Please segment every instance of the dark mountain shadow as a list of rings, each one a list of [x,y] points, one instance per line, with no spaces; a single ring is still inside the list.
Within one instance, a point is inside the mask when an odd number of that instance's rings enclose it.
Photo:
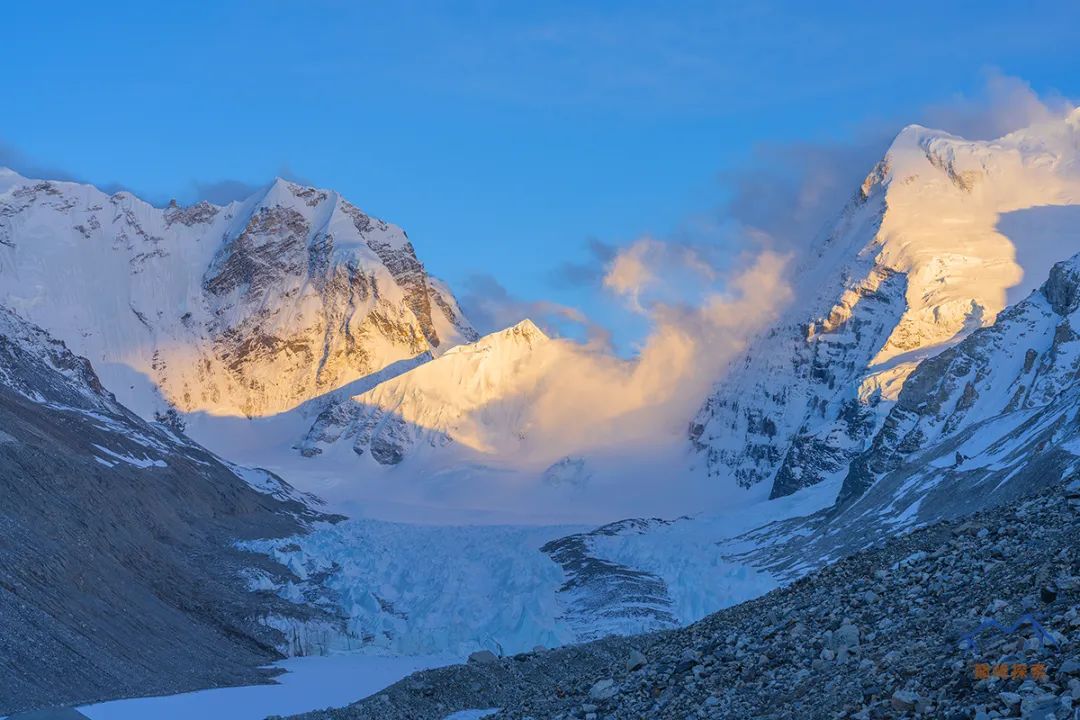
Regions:
[[[89,363],[34,328],[13,319],[0,323],[0,671],[0,714],[135,696],[178,693],[202,688],[268,682],[275,673],[264,666],[279,658],[287,637],[259,620],[269,614],[303,621],[336,622],[337,618],[313,606],[290,604],[271,594],[250,592],[244,571],[286,580],[292,573],[267,556],[243,551],[234,544],[239,540],[288,537],[304,531],[310,522],[328,518],[301,504],[258,492],[216,457],[183,436],[143,420],[119,404],[101,384]]]
[[[997,225],[997,230],[1010,239],[1016,250],[1016,261],[1025,271],[1023,279],[1007,291],[1007,305],[1015,304],[1026,297],[1043,283],[1052,265],[1080,251],[1080,205],[1047,205],[1033,207],[1002,214]]]
[[[259,467],[267,461],[257,456],[256,451],[278,446],[298,447],[321,419],[328,414],[343,413],[351,406],[356,406],[352,398],[431,360],[431,354],[426,352],[419,355],[394,362],[382,369],[310,399],[299,405],[277,414],[250,418],[242,416],[223,416],[201,411],[181,414],[185,429],[205,447],[234,462]]]

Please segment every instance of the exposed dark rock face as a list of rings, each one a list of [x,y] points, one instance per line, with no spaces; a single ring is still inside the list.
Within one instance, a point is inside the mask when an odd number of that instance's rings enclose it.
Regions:
[[[710,474],[720,479],[729,477],[745,489],[763,482],[771,484],[771,497],[780,497],[819,482],[844,467],[868,432],[872,433],[878,421],[875,398],[870,398],[861,412],[852,412],[860,379],[872,358],[881,350],[906,309],[907,277],[875,262],[873,255],[860,252],[864,243],[878,231],[885,212],[885,183],[889,170],[887,162],[877,165],[839,217],[835,228],[817,242],[817,252],[810,252],[796,275],[817,277],[820,286],[806,289],[806,306],[795,308],[796,315],[769,329],[732,366],[701,408],[689,429],[690,444],[703,455]],[[830,259],[842,251],[851,260],[835,268]]]
[[[371,234],[373,227],[385,232],[387,225],[381,221],[373,219],[349,203],[342,203],[342,210],[351,217],[357,230],[366,241],[368,246],[379,258],[405,293],[406,303],[418,321],[421,332],[432,348],[438,348],[441,342],[432,319],[432,303],[437,304],[452,324],[457,325],[459,321],[457,314],[437,291],[430,287],[427,273],[417,257],[411,242],[406,242],[397,247]],[[473,340],[474,331],[467,339]]]
[[[178,222],[190,227],[196,225],[211,223],[221,209],[206,201],[202,201],[190,206],[182,207],[173,199],[165,212],[165,218],[168,225]]]
[[[309,228],[304,216],[292,209],[278,206],[273,208],[261,208],[253,215],[244,231],[223,248],[219,258],[207,273],[206,289],[216,295],[225,295],[238,290],[243,297],[257,296],[281,281],[283,276],[297,276],[301,271]]]
[[[389,413],[377,413],[367,416],[369,420],[375,421],[372,426],[361,431],[353,450],[362,455],[365,445],[369,447],[373,458],[382,465],[394,465],[399,463],[404,459],[406,451],[411,442],[409,435],[409,426],[404,420]]]
[[[568,456],[562,458],[551,465],[545,470],[542,476],[542,480],[545,484],[553,486],[585,486],[591,478],[591,474],[586,458],[578,456]]]
[[[249,568],[280,577],[287,571],[267,558],[233,549],[237,540],[291,535],[321,516],[290,496],[289,488],[277,479],[278,497],[258,492],[209,452],[170,430],[146,423],[121,407],[102,387],[88,362],[0,307],[0,713],[48,706],[71,705],[117,697],[178,692],[204,687],[265,681],[270,675],[258,667],[279,658],[280,635],[259,622],[267,614],[335,621],[316,611],[248,592],[242,573]]]
[[[1042,290],[1056,313],[1063,316],[1068,315],[1080,308],[1080,269],[1075,261],[1065,261],[1055,264],[1052,268],[1047,282]]]
[[[580,639],[587,640],[611,634],[612,626],[627,617],[639,619],[643,628],[656,629],[675,627],[678,623],[671,611],[671,600],[663,580],[649,573],[597,557],[592,551],[590,544],[594,537],[647,532],[650,528],[667,523],[659,519],[643,520],[633,519],[609,524],[588,532],[567,536],[546,544],[540,549],[563,568],[567,579],[559,591],[560,601],[565,609],[565,617]]]
[[[858,376],[885,342],[903,312],[907,284],[905,276],[880,269],[850,290],[843,302],[834,305],[817,320],[775,328],[763,342],[771,346],[754,350],[754,356],[746,358],[747,375],[732,369],[731,378],[716,389],[692,424],[689,437],[716,475],[729,471],[743,488],[770,481],[772,498],[785,496],[842,471],[876,430],[881,420],[876,397],[861,402],[857,396]]]
[[[840,506],[852,502],[888,473],[897,471],[911,477],[921,472],[915,458],[924,455],[923,465],[933,460],[938,475],[993,475],[988,466],[1014,471],[1065,442],[1075,434],[1068,419],[1080,402],[1075,382],[1079,365],[1080,336],[1074,330],[1072,314],[1080,307],[1080,256],[1055,265],[1042,288],[1020,303],[1003,311],[993,326],[977,330],[960,343],[919,364],[904,385],[895,404],[869,448],[852,462],[839,496]],[[975,427],[985,439],[978,451],[1001,456],[995,463],[965,464],[965,458],[976,453],[974,449],[962,450],[963,441],[971,437]],[[1016,422],[994,422],[1011,414]],[[943,463],[940,458],[955,458],[955,462]]]

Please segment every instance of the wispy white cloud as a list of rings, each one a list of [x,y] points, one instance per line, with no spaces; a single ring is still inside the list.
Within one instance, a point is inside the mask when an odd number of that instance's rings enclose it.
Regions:
[[[606,245],[573,271],[579,277],[598,281],[602,290],[623,300],[630,311],[648,319],[650,330],[629,360],[583,348],[558,364],[535,408],[537,425],[546,429],[554,447],[567,447],[580,440],[584,426],[593,442],[677,435],[737,354],[745,349],[750,338],[774,321],[792,299],[789,270],[792,260],[846,204],[871,167],[881,159],[900,123],[863,128],[850,142],[777,144],[757,148],[748,164],[721,177],[728,198],[709,227],[698,233],[683,228],[667,240],[647,235],[616,249]],[[1060,98],[1038,96],[1024,81],[988,71],[984,89],[974,97],[959,97],[923,110],[910,119],[966,136],[994,136],[1060,116],[1072,106]]]
[[[531,404],[530,428],[539,445],[556,454],[581,450],[613,443],[680,442],[687,423],[712,384],[753,335],[776,318],[792,297],[786,274],[789,257],[769,250],[745,257],[740,267],[726,270],[710,269],[712,286],[696,304],[644,300],[639,292],[640,310],[648,315],[652,328],[635,357],[626,359],[583,345],[562,341],[562,354]],[[661,242],[649,239],[650,252],[685,257],[681,248],[663,248]],[[700,273],[699,258],[688,258],[692,271]],[[645,280],[649,286],[663,281],[658,275]],[[619,266],[619,257],[611,265]]]
[[[1054,92],[1040,95],[1023,79],[1005,74],[999,68],[990,68],[984,71],[983,85],[972,95],[959,94],[943,102],[932,104],[923,111],[922,124],[942,129],[969,139],[978,140],[994,139],[1021,128],[1059,118],[1076,107],[1072,101]]]
[[[683,279],[691,281],[691,285],[697,282],[712,282],[716,277],[717,271],[694,246],[682,243],[658,240],[646,235],[618,251],[608,264],[603,279],[603,286],[617,295],[629,301],[631,309],[640,314],[649,313],[643,304],[649,292],[679,291],[683,292],[687,289],[682,283]]]

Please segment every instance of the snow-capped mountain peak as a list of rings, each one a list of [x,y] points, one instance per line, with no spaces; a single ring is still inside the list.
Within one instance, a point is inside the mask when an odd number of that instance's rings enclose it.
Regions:
[[[307,455],[319,454],[343,439],[352,439],[352,450],[361,456],[370,451],[370,457],[384,466],[402,462],[413,446],[439,448],[455,442],[481,454],[510,457],[524,450],[528,437],[528,394],[542,378],[555,354],[544,351],[556,344],[528,318],[511,327],[485,336],[473,343],[458,346],[435,358],[352,398],[346,405],[328,408],[314,423],[300,447]]]
[[[841,480],[853,455],[866,448],[917,363],[960,341],[975,329],[993,323],[999,312],[1034,289],[1055,261],[1080,249],[1080,235],[1060,216],[1080,201],[1080,115],[1074,112],[1065,118],[1029,128],[992,141],[971,141],[913,124],[902,130],[832,229],[819,237],[806,255],[796,281],[798,300],[792,306],[808,308],[802,317],[789,317],[763,333],[720,383],[691,426],[690,437],[714,477],[746,486],[770,482],[774,498],[826,479]],[[1058,213],[1044,209],[1048,206],[1067,208]]]
[[[448,289],[428,274],[402,229],[368,215],[333,191],[309,187],[278,178],[245,200],[219,206],[206,202],[156,208],[127,192],[108,195],[89,185],[29,179],[7,170],[0,175],[0,300],[72,345],[75,351],[90,358],[107,384],[124,403],[146,417],[174,408],[183,412],[251,416],[279,413],[399,362],[477,338]]]
[[[544,332],[529,319],[525,319],[511,327],[484,336],[474,343],[467,345],[458,346],[449,350],[446,354],[504,350],[510,347],[526,347],[531,349],[535,344],[551,340]]]

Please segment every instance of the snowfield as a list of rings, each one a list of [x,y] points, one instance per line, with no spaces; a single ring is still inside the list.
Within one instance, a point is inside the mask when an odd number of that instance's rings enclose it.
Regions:
[[[777,502],[765,500],[728,512],[690,517],[650,526],[646,531],[590,532],[592,526],[422,526],[363,519],[317,524],[309,534],[280,540],[247,542],[243,548],[268,554],[291,570],[300,580],[274,584],[266,575],[249,576],[252,589],[273,592],[294,603],[316,602],[343,615],[341,626],[310,625],[267,617],[290,638],[289,654],[307,655],[359,650],[408,654],[448,653],[462,655],[484,648],[505,656],[542,646],[554,647],[589,638],[601,627],[602,633],[631,634],[657,628],[646,615],[603,604],[595,616],[580,614],[578,591],[590,592],[590,582],[604,583],[604,572],[569,576],[546,544],[584,533],[589,556],[606,565],[615,564],[657,578],[666,595],[659,609],[672,618],[660,628],[689,623],[718,610],[758,596],[779,586],[780,580],[736,556],[754,547],[737,536],[774,521],[808,515],[832,503],[837,487],[815,486]]]
[[[78,711],[92,720],[193,720],[262,720],[271,715],[290,715],[328,707],[346,705],[373,694],[415,671],[461,662],[463,658],[450,655],[418,656],[413,657],[342,654],[324,657],[292,658],[273,665],[284,671],[275,684],[214,689],[168,696],[127,699],[80,707]]]

